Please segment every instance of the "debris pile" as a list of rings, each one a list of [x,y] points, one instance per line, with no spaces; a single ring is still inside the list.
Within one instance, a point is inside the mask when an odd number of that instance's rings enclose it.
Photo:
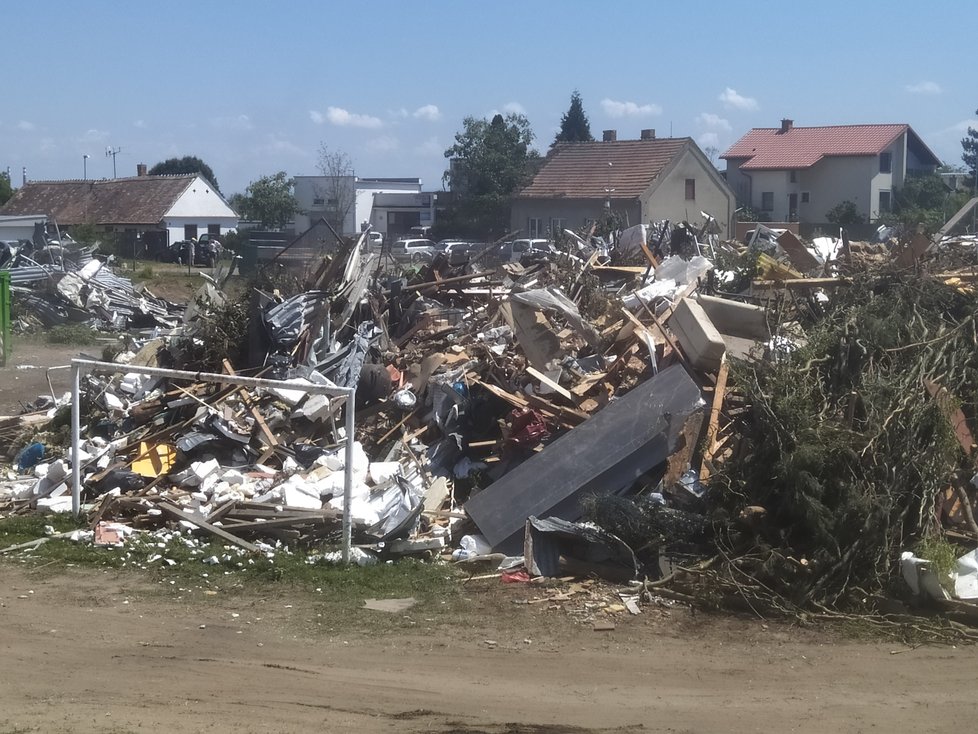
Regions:
[[[14,243],[0,243],[0,270],[9,271],[12,297],[18,307],[14,327],[21,332],[32,332],[67,323],[85,323],[101,331],[127,332],[143,329],[174,329],[180,322],[185,308],[156,297],[144,287],[136,289],[130,281],[112,272],[103,260],[94,258],[96,247],[81,247],[66,237],[38,248],[33,242]]]
[[[440,554],[466,564],[489,562],[505,580],[596,575],[634,585],[640,601],[658,597],[769,614],[880,613],[900,599],[913,607],[902,578],[933,572],[938,583],[916,583],[962,620],[974,614],[963,600],[977,587],[974,442],[969,427],[978,417],[978,337],[973,242],[948,231],[879,243],[851,243],[845,233],[811,241],[758,226],[744,244],[720,241],[710,217],[704,226],[656,221],[603,239],[570,233],[566,246],[487,269],[484,252],[471,251],[469,264],[436,253],[430,262],[406,270],[368,249],[366,235],[294,270],[267,264],[245,302],[232,303],[211,283],[192,304],[179,327],[146,343],[129,363],[289,381],[297,388],[218,385],[192,377],[146,377],[121,364],[86,375],[82,407],[86,441],[78,449],[89,519],[140,529],[172,527],[214,535],[245,550],[279,546],[315,548],[336,543],[347,511],[359,552],[380,557]],[[0,492],[10,510],[66,509],[67,459],[36,463],[32,480],[14,476]],[[347,399],[302,391],[309,386],[356,390],[354,435],[346,431]],[[958,567],[937,569],[923,553],[937,544],[951,548]],[[54,409],[45,437],[63,436],[66,411]]]

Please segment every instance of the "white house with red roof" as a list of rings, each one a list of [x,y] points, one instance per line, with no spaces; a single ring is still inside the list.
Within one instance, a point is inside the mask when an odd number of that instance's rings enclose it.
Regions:
[[[908,176],[932,172],[942,163],[908,124],[877,124],[810,127],[795,127],[792,120],[784,119],[779,128],[753,128],[720,157],[727,161],[726,177],[741,206],[748,205],[766,221],[797,221],[811,223],[826,223],[826,212],[844,201],[852,201],[863,216],[873,222],[892,207],[894,189],[900,189]]]

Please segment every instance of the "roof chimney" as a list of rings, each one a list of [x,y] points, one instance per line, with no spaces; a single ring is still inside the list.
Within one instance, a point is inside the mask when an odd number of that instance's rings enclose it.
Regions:
[[[147,168],[146,164],[142,163],[138,163],[136,168],[137,170],[137,177],[142,177],[147,175]]]
[[[617,132],[614,128],[610,130],[603,130],[603,142],[615,142],[617,139]]]
[[[781,120],[781,125],[780,132],[785,133],[793,128],[793,120],[785,118]]]
[[[642,129],[640,135],[641,140],[655,140],[655,129]]]

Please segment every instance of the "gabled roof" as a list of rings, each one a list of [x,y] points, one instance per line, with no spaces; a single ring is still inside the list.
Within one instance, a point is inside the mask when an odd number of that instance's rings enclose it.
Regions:
[[[558,144],[550,152],[530,184],[520,192],[519,198],[606,199],[609,195],[609,189],[614,189],[612,197],[616,199],[638,198],[666,166],[672,161],[692,142],[690,138],[667,138],[663,139],[598,142],[571,142]]]
[[[815,127],[792,127],[785,131],[780,128],[753,128],[720,157],[724,159],[748,159],[738,167],[745,170],[803,169],[812,166],[824,157],[837,156],[868,156],[880,154],[905,132],[919,157],[925,159],[930,158],[933,164],[939,165],[940,161],[907,124],[871,124]]]
[[[0,210],[1,214],[10,215],[43,213],[63,226],[82,224],[124,224],[157,225],[197,177],[197,173],[180,175],[146,176],[107,180],[36,181],[24,184]]]

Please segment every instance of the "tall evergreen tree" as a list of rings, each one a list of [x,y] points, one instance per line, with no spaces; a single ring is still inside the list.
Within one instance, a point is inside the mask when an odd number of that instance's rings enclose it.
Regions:
[[[971,182],[975,182],[976,172],[978,169],[978,129],[969,126],[966,137],[961,140],[963,151],[962,158],[965,164],[969,167]],[[978,109],[975,114],[978,115]]]
[[[576,90],[572,93],[569,109],[562,117],[560,130],[554,140],[554,144],[561,142],[590,142],[594,140],[590,130],[589,120],[583,109],[580,93]]]

